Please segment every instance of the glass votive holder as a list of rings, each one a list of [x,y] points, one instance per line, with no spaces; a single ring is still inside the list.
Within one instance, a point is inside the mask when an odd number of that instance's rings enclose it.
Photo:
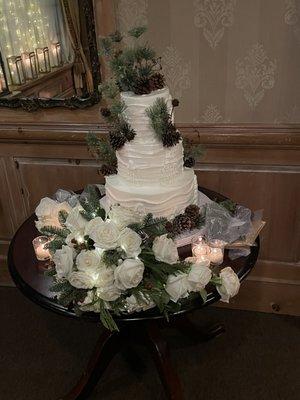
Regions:
[[[192,251],[193,256],[198,260],[204,261],[209,259],[211,249],[210,248],[207,244],[205,240],[202,236],[198,236],[200,237],[193,238],[191,243]]]
[[[32,242],[36,257],[39,261],[44,261],[49,260],[51,256],[50,253],[49,249],[45,248],[45,245],[49,243],[51,240],[49,237],[45,236],[39,236],[34,239],[33,240]]]
[[[215,265],[219,265],[223,263],[224,257],[224,249],[226,244],[227,243],[223,241],[218,239],[213,239],[208,242],[208,244],[210,248],[210,255],[209,255],[211,263]]]

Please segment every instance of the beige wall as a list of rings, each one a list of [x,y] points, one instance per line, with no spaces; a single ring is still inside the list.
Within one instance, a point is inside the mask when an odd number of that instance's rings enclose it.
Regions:
[[[115,12],[119,29],[123,31],[134,25],[142,23],[148,25],[148,39],[162,57],[165,74],[173,95],[181,100],[181,106],[177,112],[177,121],[192,123],[265,123],[272,124],[300,122],[300,0],[115,0]]]

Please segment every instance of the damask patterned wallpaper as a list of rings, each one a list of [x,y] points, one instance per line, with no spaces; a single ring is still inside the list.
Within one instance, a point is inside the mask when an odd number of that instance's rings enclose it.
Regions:
[[[148,25],[148,39],[162,57],[162,61],[166,78],[173,95],[182,101],[177,113],[177,121],[191,123],[296,123],[300,123],[300,0],[115,0],[115,12],[119,29],[124,32],[134,25],[141,24]]]

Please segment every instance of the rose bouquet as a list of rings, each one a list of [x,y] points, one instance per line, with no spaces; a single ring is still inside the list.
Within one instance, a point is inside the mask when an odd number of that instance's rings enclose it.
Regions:
[[[95,186],[90,186],[79,196],[73,196],[67,201],[60,202],[49,198],[42,199],[36,210],[37,219],[36,226],[40,232],[51,237],[48,247],[53,261],[53,268],[47,272],[54,280],[51,290],[55,293],[59,302],[65,306],[72,306],[76,312],[98,312],[103,325],[110,330],[118,329],[113,317],[123,314],[144,311],[156,306],[163,315],[179,310],[183,301],[191,296],[199,295],[206,301],[206,286],[211,283],[217,288],[222,300],[228,302],[229,298],[237,294],[240,285],[238,277],[230,267],[225,268],[218,274],[212,272],[207,261],[183,261],[179,259],[178,250],[173,239],[173,235],[168,229],[170,222],[163,218],[156,219],[150,214],[145,216],[118,205],[113,206],[107,214],[100,204],[101,195]]]

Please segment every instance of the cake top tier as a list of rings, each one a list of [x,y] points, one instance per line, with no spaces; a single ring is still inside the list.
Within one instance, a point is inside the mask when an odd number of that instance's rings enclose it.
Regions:
[[[153,140],[156,138],[156,134],[150,125],[150,120],[146,113],[146,110],[153,105],[158,98],[163,98],[167,103],[169,111],[170,113],[172,105],[171,106],[172,98],[168,89],[167,87],[154,91],[149,94],[143,95],[137,95],[132,92],[121,92],[121,100],[125,103],[126,107],[124,114],[125,118],[137,134],[136,138],[138,142],[140,139],[146,140]]]

